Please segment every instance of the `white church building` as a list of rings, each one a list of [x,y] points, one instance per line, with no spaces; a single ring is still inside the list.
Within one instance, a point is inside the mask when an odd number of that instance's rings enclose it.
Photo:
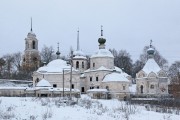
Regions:
[[[57,57],[58,59],[52,61],[46,65],[42,67],[40,67],[37,71],[33,72],[33,85],[35,88],[42,79],[48,81],[53,88],[66,89],[72,88],[72,90],[78,90],[82,93],[86,93],[92,97],[93,98],[113,98],[124,99],[129,97],[130,93],[129,88],[131,84],[131,78],[128,74],[124,73],[121,69],[115,66],[114,65],[114,57],[110,51],[105,48],[105,44],[106,40],[103,36],[103,31],[101,28],[101,35],[99,39],[98,38],[99,45],[99,49],[92,55],[91,56],[89,60],[90,61],[90,65],[88,68],[88,59],[82,51],[80,50],[79,45],[79,30],[78,33],[77,46],[77,50],[73,52],[72,65],[72,75],[71,72],[71,65],[67,64],[67,61],[65,61]],[[59,48],[57,53],[58,57],[60,55]],[[72,82],[71,79],[71,74],[72,76]]]
[[[142,70],[139,71],[136,75],[136,85],[137,83],[136,89],[136,93],[139,95],[152,95],[156,96],[163,95],[167,95],[168,93],[168,79],[167,75],[165,71],[161,69],[154,59],[155,50],[152,46],[150,43],[150,46],[148,50],[147,49],[148,59]]]

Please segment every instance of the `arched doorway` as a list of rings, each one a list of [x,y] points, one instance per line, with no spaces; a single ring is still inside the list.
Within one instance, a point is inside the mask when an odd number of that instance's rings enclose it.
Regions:
[[[141,92],[142,94],[143,92],[143,85],[140,86]]]

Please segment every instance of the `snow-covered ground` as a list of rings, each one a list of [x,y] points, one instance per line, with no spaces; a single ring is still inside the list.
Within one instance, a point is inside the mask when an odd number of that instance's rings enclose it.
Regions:
[[[125,102],[122,102],[115,99],[109,100],[92,100],[86,96],[82,96],[82,98],[78,100],[78,104],[72,105],[68,105],[60,100],[60,98],[47,98],[17,97],[0,97],[0,120],[6,119],[19,120],[46,120],[44,119],[51,120],[111,120],[129,120],[142,120],[178,120],[180,119],[180,115],[171,114],[165,113],[160,113],[151,111],[147,111],[144,106],[142,106],[126,105]]]

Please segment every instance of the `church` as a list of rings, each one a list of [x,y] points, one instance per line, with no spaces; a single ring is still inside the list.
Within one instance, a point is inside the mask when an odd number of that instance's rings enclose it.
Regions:
[[[22,64],[26,69],[37,70],[33,72],[32,76],[33,80],[33,87],[0,87],[0,96],[29,96],[44,97],[71,96],[80,97],[81,94],[88,94],[91,98],[100,99],[108,99],[115,98],[124,100],[130,98],[132,94],[138,96],[155,96],[168,95],[168,88],[169,80],[167,76],[166,72],[161,69],[154,59],[155,51],[153,47],[151,42],[148,50],[147,51],[148,57],[147,61],[142,69],[136,75],[136,84],[132,84],[132,80],[131,76],[126,73],[122,70],[114,65],[114,57],[112,53],[105,47],[106,39],[103,35],[103,30],[101,25],[101,34],[97,41],[99,42],[98,50],[88,58],[84,52],[80,50],[79,33],[79,29],[77,32],[77,47],[76,51],[71,52],[71,58],[70,63],[67,61],[61,59],[60,56],[59,43],[58,48],[56,53],[57,59],[53,60],[46,65],[40,67],[40,57],[38,47],[38,41],[35,34],[32,29],[32,19],[31,21],[31,29],[26,38],[25,39],[25,47]]]
[[[152,46],[152,40],[149,49],[147,50],[148,58],[148,59],[142,70],[139,71],[136,75],[136,85],[137,83],[136,91],[138,95],[152,95],[156,96],[163,95],[167,95],[168,93],[168,86],[169,82],[168,77],[165,71],[161,69],[154,59],[155,50]]]
[[[114,65],[114,57],[110,51],[105,48],[105,46],[106,40],[103,35],[103,30],[101,26],[101,35],[99,39],[98,38],[99,48],[92,56],[91,54],[89,61],[90,61],[90,65],[88,68],[88,59],[84,53],[80,50],[79,43],[79,31],[78,29],[77,44],[77,50],[73,52],[72,63],[72,69],[70,64],[67,64],[67,61],[60,59],[59,54],[60,56],[59,47],[58,48],[57,55],[57,59],[52,61],[46,65],[42,67],[40,67],[37,71],[33,72],[33,86],[36,87],[37,85],[42,79],[48,81],[52,88],[60,88],[74,90],[78,90],[82,93],[80,94],[86,93],[92,97],[93,98],[105,98],[103,99],[112,98],[124,99],[129,97],[130,93],[129,88],[131,84],[131,76],[125,73],[119,68],[115,66]]]

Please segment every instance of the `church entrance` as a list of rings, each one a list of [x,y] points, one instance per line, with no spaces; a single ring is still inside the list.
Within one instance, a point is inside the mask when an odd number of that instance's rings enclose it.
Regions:
[[[141,87],[141,93],[143,93],[143,85],[141,85],[140,89]]]

